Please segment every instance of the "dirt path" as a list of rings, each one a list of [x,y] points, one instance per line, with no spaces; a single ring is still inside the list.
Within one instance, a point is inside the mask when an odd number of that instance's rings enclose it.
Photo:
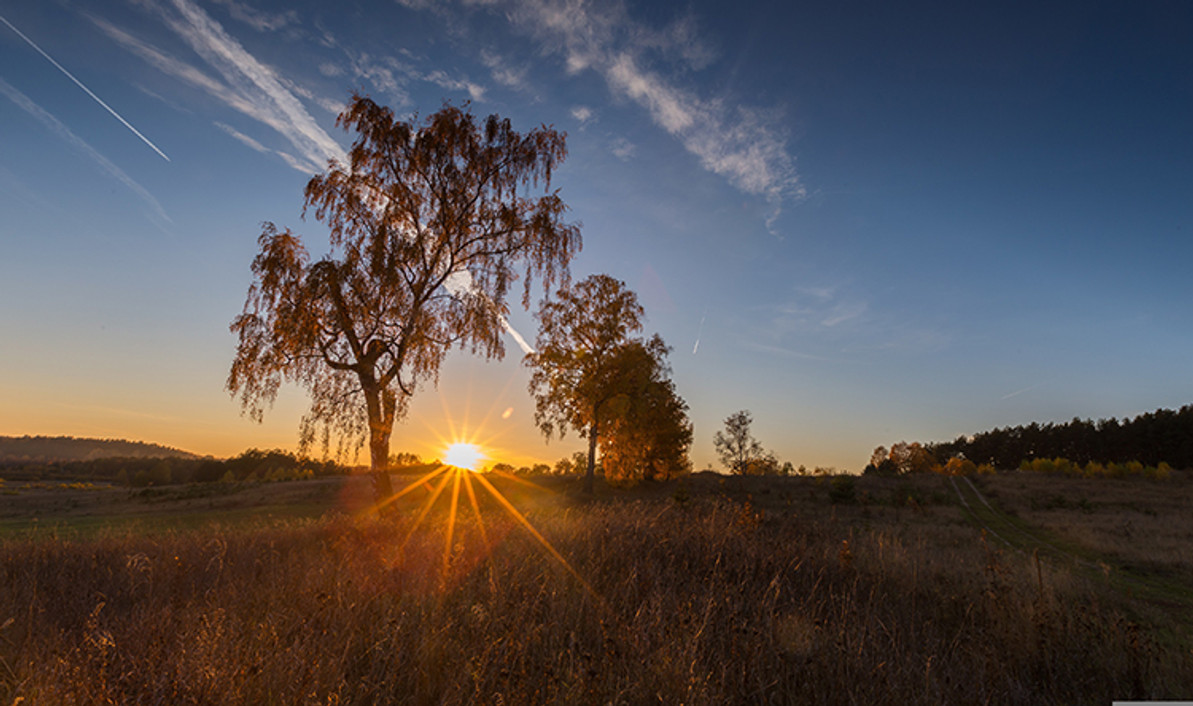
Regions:
[[[979,527],[1015,552],[1048,560],[1053,563],[1072,567],[1075,571],[1126,594],[1163,610],[1167,618],[1193,628],[1193,592],[1181,581],[1119,565],[1113,560],[1088,550],[1067,550],[1043,538],[1026,526],[1024,522],[997,509],[968,477],[949,476],[949,480],[963,508]]]
[[[957,476],[949,476],[950,481],[962,505],[986,532],[1014,550],[1026,553],[1040,552],[1055,558],[1093,569],[1100,569],[1103,565],[1096,562],[1088,561],[1071,552],[1065,550],[1027,530],[1021,522],[996,509],[967,476],[960,476],[962,483],[958,483]],[[974,499],[975,503],[971,504],[967,495]]]

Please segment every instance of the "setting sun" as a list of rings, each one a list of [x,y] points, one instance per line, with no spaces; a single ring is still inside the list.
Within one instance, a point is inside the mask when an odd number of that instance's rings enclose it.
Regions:
[[[447,465],[469,470],[476,471],[479,464],[485,457],[477,445],[469,443],[457,442],[448,446],[445,452],[443,462]]]

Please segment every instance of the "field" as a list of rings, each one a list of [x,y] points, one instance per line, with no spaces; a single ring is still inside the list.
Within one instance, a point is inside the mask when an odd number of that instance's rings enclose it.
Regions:
[[[214,484],[130,493],[122,489],[0,486],[0,704],[203,703],[351,704],[372,703],[807,703],[1076,704],[1193,697],[1193,477],[1177,472],[1167,481],[1086,479],[1013,473],[964,479],[931,475],[897,478],[724,478],[703,473],[669,484],[601,490],[595,500],[583,499],[571,480],[545,479],[537,486],[496,478],[492,481],[516,513],[474,481],[438,488],[420,484],[402,498],[395,518],[380,520],[364,512],[371,491],[363,477],[251,485]]]

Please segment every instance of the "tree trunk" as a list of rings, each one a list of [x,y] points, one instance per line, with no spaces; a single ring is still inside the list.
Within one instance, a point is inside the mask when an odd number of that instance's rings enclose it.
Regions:
[[[370,433],[371,472],[375,503],[379,505],[389,499],[393,494],[393,488],[388,466],[389,434],[383,430],[372,428]],[[387,506],[383,513],[384,515],[393,510]]]
[[[391,504],[385,504],[393,494],[392,481],[389,472],[389,442],[392,429],[392,422],[388,424],[384,414],[380,391],[371,392],[368,385],[361,385],[365,387],[366,405],[369,421],[370,434],[369,441],[371,463],[370,468],[375,502],[381,509],[381,515],[389,515],[395,511]]]
[[[585,479],[584,492],[590,495],[594,494],[595,460],[598,433],[596,423],[593,423],[590,427],[588,435],[589,441],[587,468]]]

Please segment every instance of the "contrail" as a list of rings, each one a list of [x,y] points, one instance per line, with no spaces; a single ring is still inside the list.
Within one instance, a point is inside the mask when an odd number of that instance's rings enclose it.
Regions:
[[[0,20],[19,36],[105,109],[165,160],[170,163],[170,158],[160,149],[81,82],[40,47],[0,14]]]
[[[530,355],[536,352],[534,348],[530,346],[523,336],[515,329],[512,326],[504,316],[501,319],[501,323],[507,332],[511,335],[522,350],[524,354]]]
[[[99,164],[108,174],[127,186],[131,190],[150,205],[157,216],[167,222],[173,223],[160,204],[148,191],[90,145],[74,133],[56,118],[9,84],[0,77],[0,93],[8,98],[49,129],[74,146]]]
[[[703,328],[705,321],[707,309],[705,313],[702,317],[698,328],[698,332],[696,338],[692,353],[694,355],[697,353],[702,333]]]
[[[1037,384],[1032,386],[1018,390],[1003,396],[999,400],[1006,400],[1017,396],[1027,392],[1035,389],[1041,386],[1041,384]]]

